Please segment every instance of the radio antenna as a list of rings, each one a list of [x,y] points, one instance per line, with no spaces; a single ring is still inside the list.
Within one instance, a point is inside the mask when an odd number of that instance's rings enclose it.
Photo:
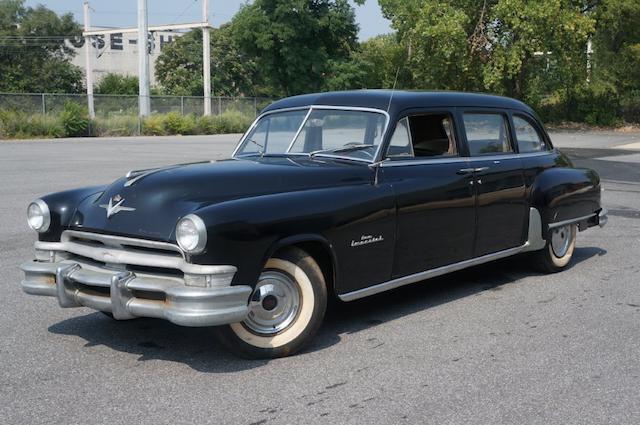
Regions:
[[[399,65],[397,70],[394,82],[390,96],[388,105],[387,110],[387,114],[390,110],[390,109],[392,101],[396,88],[399,76],[399,75],[402,65]]]

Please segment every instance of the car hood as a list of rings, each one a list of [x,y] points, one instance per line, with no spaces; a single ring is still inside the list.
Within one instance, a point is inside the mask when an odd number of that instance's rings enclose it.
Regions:
[[[71,229],[175,242],[174,230],[176,223],[181,217],[205,207],[242,198],[278,193],[353,184],[363,184],[371,181],[371,171],[366,164],[322,158],[310,159],[306,157],[258,157],[249,159],[232,159],[215,162],[205,162],[170,166],[133,174],[130,178],[123,177],[108,186],[105,191],[85,199],[78,207],[71,221]]]

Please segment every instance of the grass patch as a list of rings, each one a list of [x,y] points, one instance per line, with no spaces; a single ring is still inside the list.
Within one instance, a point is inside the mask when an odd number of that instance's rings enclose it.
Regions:
[[[141,120],[137,116],[125,115],[99,116],[93,119],[89,119],[86,110],[75,104],[69,103],[59,115],[27,114],[22,112],[10,110],[0,110],[0,138],[9,139],[51,138],[88,136],[97,137],[118,137],[143,135],[152,136],[242,133],[249,127],[254,118],[239,112],[232,111],[216,116],[201,117],[194,115],[184,115],[174,112],[166,114],[155,114]]]

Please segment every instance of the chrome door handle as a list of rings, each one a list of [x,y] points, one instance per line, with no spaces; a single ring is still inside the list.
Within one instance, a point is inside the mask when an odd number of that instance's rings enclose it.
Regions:
[[[489,167],[478,167],[480,168],[476,168],[475,167],[474,172],[480,172],[484,171],[489,170]]]
[[[473,168],[463,168],[458,171],[457,174],[462,174],[460,175],[467,174],[471,174],[477,169]]]

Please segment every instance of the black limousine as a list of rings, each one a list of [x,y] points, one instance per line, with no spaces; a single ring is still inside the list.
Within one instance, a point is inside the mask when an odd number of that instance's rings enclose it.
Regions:
[[[87,306],[120,320],[142,317],[162,318],[182,326],[212,326],[223,344],[237,354],[254,359],[292,355],[311,339],[322,323],[329,296],[346,302],[486,262],[527,252],[532,265],[545,272],[558,272],[568,265],[574,251],[577,232],[607,222],[606,212],[600,204],[600,179],[594,170],[574,168],[568,158],[556,149],[533,110],[517,100],[489,95],[442,92],[398,92],[374,90],[303,95],[277,101],[265,109],[242,138],[230,159],[132,171],[109,185],[71,190],[43,196],[28,206],[28,223],[38,234],[34,260],[23,264],[22,290],[30,294],[56,297],[61,307]]]

